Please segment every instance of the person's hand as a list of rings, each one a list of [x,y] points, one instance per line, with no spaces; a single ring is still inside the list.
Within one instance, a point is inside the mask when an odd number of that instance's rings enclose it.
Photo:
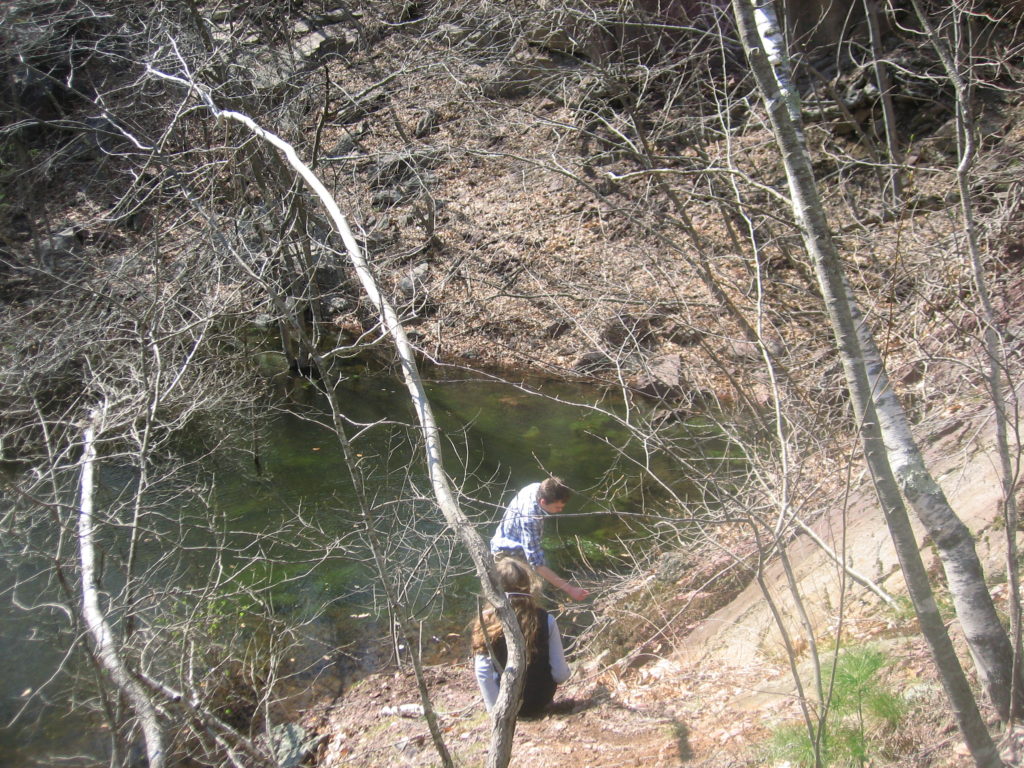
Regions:
[[[571,585],[567,585],[566,592],[573,601],[581,601],[585,599],[589,596],[589,591],[580,587],[575,587]]]

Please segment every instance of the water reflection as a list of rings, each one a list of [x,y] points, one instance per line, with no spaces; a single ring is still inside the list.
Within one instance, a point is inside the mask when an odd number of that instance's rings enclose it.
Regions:
[[[156,488],[146,503],[155,520],[141,544],[141,567],[152,584],[215,585],[234,600],[220,607],[208,599],[203,610],[221,610],[234,621],[245,621],[245,589],[260,590],[272,614],[306,621],[292,666],[299,688],[315,678],[333,685],[331,676],[374,661],[366,637],[387,631],[387,620],[364,535],[371,526],[390,574],[419,619],[462,625],[474,589],[468,559],[449,535],[429,493],[407,394],[390,373],[353,365],[339,394],[353,446],[366,472],[368,496],[375,513],[369,522],[363,517],[335,437],[325,399],[310,382],[289,378],[286,392],[270,406],[227,417],[243,421],[255,417],[253,427],[236,431],[243,436],[204,459],[195,483],[208,488],[200,504],[181,506],[179,495]],[[461,491],[461,503],[488,539],[505,503],[518,488],[553,472],[578,491],[568,509],[546,526],[545,548],[556,570],[579,574],[591,566],[622,562],[616,538],[631,536],[629,522],[616,511],[642,512],[635,500],[651,498],[652,486],[629,460],[644,451],[616,420],[624,405],[605,392],[543,379],[511,383],[432,371],[426,388],[446,442],[446,467]],[[0,642],[17,672],[5,676],[2,714],[15,712],[26,689],[36,690],[61,660],[59,652],[42,653],[32,639],[44,629],[35,615],[0,616]],[[54,720],[46,718],[0,735],[0,753],[14,755],[15,744],[46,755]],[[99,470],[104,501],[129,495],[137,478],[130,469],[107,462]],[[689,493],[687,481],[667,458],[643,456],[643,460],[682,497]],[[125,543],[113,535],[107,543],[112,562],[125,562]],[[106,588],[116,593],[121,587],[114,566],[106,574]],[[195,434],[195,456],[203,456],[203,434]],[[225,544],[218,553],[209,546],[214,539]],[[167,558],[171,543],[182,547]]]

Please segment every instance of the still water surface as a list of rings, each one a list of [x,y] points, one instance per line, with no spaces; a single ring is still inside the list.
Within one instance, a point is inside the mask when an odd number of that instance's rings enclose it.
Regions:
[[[622,403],[601,391],[562,382],[531,380],[518,387],[506,382],[435,374],[427,391],[448,444],[447,469],[463,490],[463,505],[487,538],[506,503],[520,486],[540,479],[548,472],[559,474],[578,492],[565,512],[545,527],[545,547],[555,570],[588,578],[588,569],[622,562],[619,540],[633,535],[629,517],[618,512],[637,513],[656,493],[623,456],[639,454],[612,414],[621,413]],[[280,578],[281,586],[273,592],[274,609],[285,615],[331,607],[322,614],[319,642],[350,647],[359,632],[372,631],[380,603],[372,588],[374,578],[352,533],[360,527],[354,494],[334,435],[322,426],[328,419],[324,401],[311,385],[292,381],[283,405],[258,417],[254,440],[259,466],[241,451],[228,450],[206,465],[210,484],[209,505],[223,515],[227,537],[236,536],[242,563],[263,532],[301,518],[315,522],[326,541],[349,543],[312,568],[309,547],[267,544],[267,567],[249,566],[253,579]],[[442,561],[456,575],[426,609],[436,617],[463,624],[472,588],[467,556],[443,536],[443,522],[431,502],[419,451],[408,439],[411,416],[405,388],[388,373],[353,367],[341,397],[356,450],[364,460],[374,501],[398,513],[382,527],[399,573],[434,570]],[[66,659],[44,641],[48,630],[37,617],[11,612],[0,618],[0,644],[8,672],[0,678],[0,713],[7,721],[18,709],[26,691],[36,691]],[[57,746],[67,752],[68,722],[54,719],[60,700],[46,707],[44,695],[15,726],[0,732],[0,767],[35,764]],[[129,472],[105,465],[100,475],[107,494],[115,495],[133,482]],[[654,470],[685,497],[687,483],[669,463],[654,458]],[[176,562],[174,575],[202,579],[208,566],[198,554],[193,562]],[[428,597],[433,585],[409,576]],[[98,749],[87,741],[81,749]],[[417,499],[410,488],[422,491]]]

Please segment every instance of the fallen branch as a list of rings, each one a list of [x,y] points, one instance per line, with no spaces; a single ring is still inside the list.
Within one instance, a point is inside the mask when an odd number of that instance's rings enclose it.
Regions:
[[[80,502],[78,522],[81,574],[83,619],[94,646],[95,655],[118,689],[129,702],[143,731],[149,768],[164,768],[166,754],[162,733],[156,708],[138,682],[131,676],[116,647],[113,634],[99,603],[94,536],[94,468],[96,457],[95,437],[107,409],[92,410],[90,421],[83,434],[83,452],[80,462]]]
[[[380,291],[362,250],[337,202],[317,176],[300,158],[292,145],[275,134],[266,130],[245,114],[218,108],[208,93],[191,80],[161,72],[150,67],[148,71],[154,76],[181,85],[200,97],[217,119],[237,122],[281,152],[290,166],[299,175],[325,208],[335,229],[344,243],[348,257],[367,297],[377,310],[382,328],[393,340],[401,367],[402,375],[420,426],[428,473],[437,503],[447,523],[459,536],[474,562],[484,596],[495,609],[507,640],[509,657],[493,714],[493,725],[487,763],[488,768],[504,768],[510,760],[520,695],[525,681],[526,647],[517,616],[499,586],[493,560],[488,547],[459,506],[444,467],[440,433],[419,374],[413,348],[395,309]]]

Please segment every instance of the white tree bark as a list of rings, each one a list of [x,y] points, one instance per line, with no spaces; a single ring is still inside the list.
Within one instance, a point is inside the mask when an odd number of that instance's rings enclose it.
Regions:
[[[91,637],[95,655],[118,689],[129,702],[138,719],[145,741],[149,768],[163,768],[166,756],[162,731],[156,708],[140,684],[133,678],[118,651],[113,634],[100,605],[98,589],[94,535],[94,468],[96,456],[95,442],[98,428],[102,420],[102,411],[94,411],[91,416],[91,422],[83,434],[83,452],[80,462],[80,500],[78,524],[82,595],[82,611],[84,622]]]
[[[1024,714],[1024,689],[1020,667],[1021,618],[1016,536],[1018,511],[1014,492],[1018,475],[1010,443],[1008,422],[1016,419],[1016,393],[1010,388],[1011,407],[1004,396],[1004,381],[1008,381],[1004,350],[1004,339],[992,305],[983,266],[978,227],[975,221],[971,176],[977,153],[977,131],[974,121],[971,86],[957,61],[969,56],[956,56],[917,1],[913,0],[912,5],[942,63],[956,95],[956,113],[959,161],[956,173],[967,253],[984,327],[983,338],[988,361],[987,382],[992,403],[1007,535],[1007,576],[1011,588],[1010,599],[1012,642],[999,640],[994,650],[1003,658],[1000,665],[982,675],[984,685],[1004,721]],[[995,658],[975,659],[979,667],[995,665]],[[954,36],[958,41],[967,35],[962,33]],[[978,640],[984,642],[989,639],[982,634]],[[1019,457],[1019,440],[1014,450]],[[965,11],[956,11],[951,13],[967,15]],[[977,610],[983,608],[985,603],[978,603]],[[987,610],[981,620],[988,620]]]
[[[909,464],[920,455],[908,432],[900,434],[893,427],[906,423],[905,414],[890,388],[878,389],[885,369],[869,332],[853,302],[826,219],[800,125],[797,98],[792,85],[771,0],[734,0],[733,4],[743,44],[759,88],[768,107],[769,118],[785,164],[794,214],[814,266],[837,343],[860,428],[865,455],[923,632],[929,644],[959,726],[977,766],[1002,766],[935,603],[930,585],[899,489],[909,490],[908,499],[918,499],[923,491],[933,492],[937,486],[921,465]],[[966,529],[946,504],[950,516],[945,517],[940,546],[949,546],[951,536],[960,546]],[[972,588],[986,591],[979,567]],[[897,466],[904,472],[897,482]]]
[[[181,84],[199,95],[218,119],[237,122],[281,152],[290,166],[299,174],[324,207],[344,244],[350,261],[368,298],[377,309],[383,329],[393,339],[400,362],[403,379],[418,419],[428,472],[436,500],[449,526],[458,534],[473,560],[486,599],[495,609],[507,640],[509,656],[495,708],[487,766],[491,768],[504,768],[510,760],[520,697],[525,680],[526,656],[525,642],[515,612],[499,587],[493,560],[488,547],[460,508],[443,465],[440,434],[418,372],[413,348],[394,308],[382,294],[344,215],[333,197],[316,175],[298,156],[293,146],[276,135],[264,129],[249,117],[241,113],[219,109],[193,82],[150,69],[155,76]]]

